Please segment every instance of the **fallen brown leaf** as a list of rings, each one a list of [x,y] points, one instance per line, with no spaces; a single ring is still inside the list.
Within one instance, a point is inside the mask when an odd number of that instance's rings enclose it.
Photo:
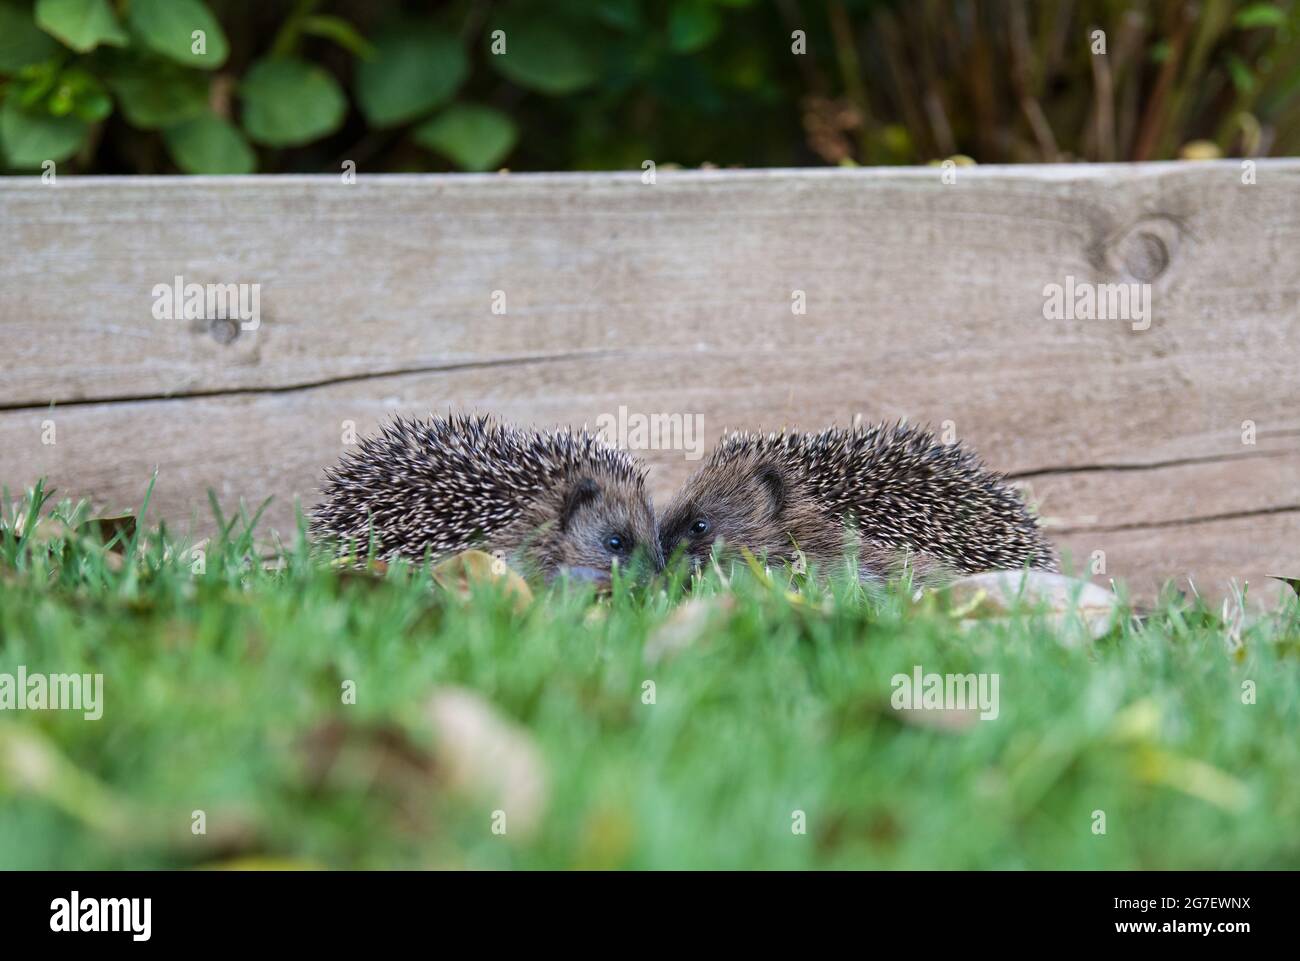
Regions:
[[[682,603],[659,625],[649,634],[643,650],[645,661],[655,663],[670,657],[698,643],[704,636],[717,630],[735,609],[736,603],[730,594],[713,597],[695,597]]]
[[[1101,637],[1112,628],[1118,611],[1118,599],[1113,593],[1090,582],[1043,571],[994,571],[959,578],[944,589],[954,616],[965,622],[1005,619],[1013,610],[1039,610],[1058,628],[1081,622],[1092,640]],[[1068,643],[1069,636],[1067,631],[1061,637]]]
[[[506,813],[506,835],[527,838],[536,831],[545,809],[548,792],[547,769],[540,750],[529,732],[508,718],[476,693],[462,688],[444,687],[435,691],[428,701],[425,713],[434,731],[439,768],[452,790]]]
[[[1283,582],[1290,586],[1299,596],[1300,594],[1300,577],[1292,577],[1280,575],[1266,575],[1269,577]]]
[[[124,554],[135,532],[137,520],[133,513],[124,512],[119,514],[86,519],[76,526],[76,534],[83,535],[93,532],[101,544],[107,545],[117,535],[122,534],[117,543],[113,545],[112,550]]]
[[[532,604],[533,594],[527,582],[501,559],[480,550],[468,550],[446,559],[435,566],[431,576],[441,587],[462,598],[470,598],[474,585],[495,582],[512,598],[516,612],[522,613]]]

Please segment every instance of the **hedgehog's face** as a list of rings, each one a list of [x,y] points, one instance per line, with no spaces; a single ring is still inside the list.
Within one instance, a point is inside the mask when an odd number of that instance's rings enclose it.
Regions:
[[[663,570],[663,558],[659,548],[653,511],[642,485],[615,478],[585,476],[575,480],[563,494],[554,522],[545,536],[547,543],[543,545],[548,567],[555,573],[566,570],[580,577],[600,581],[607,579],[614,564],[633,571]]]
[[[744,546],[757,554],[779,555],[790,544],[783,518],[786,511],[788,484],[779,467],[768,462],[740,465],[724,462],[707,465],[693,476],[671,502],[660,524],[660,544],[664,557],[685,556],[696,568],[708,561],[716,545],[733,552]]]

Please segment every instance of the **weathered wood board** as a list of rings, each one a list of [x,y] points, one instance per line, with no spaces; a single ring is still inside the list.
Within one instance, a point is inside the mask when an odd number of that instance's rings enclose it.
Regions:
[[[1239,163],[963,168],[946,184],[938,169],[660,172],[654,185],[633,174],[340,177],[0,179],[0,480],[15,492],[43,475],[62,492],[115,508],[137,505],[155,465],[160,472],[152,513],[200,533],[209,529],[208,488],[227,506],[273,495],[269,527],[291,529],[295,497],[310,505],[322,468],[340,455],[350,425],[363,435],[393,411],[489,410],[526,423],[591,423],[616,415],[678,414],[701,426],[703,438],[677,437],[676,449],[645,450],[657,496],[665,496],[692,468],[692,458],[726,427],[820,426],[898,417],[935,424],[976,447],[990,464],[1027,484],[1064,552],[1147,595],[1167,577],[1219,594],[1234,577],[1267,601],[1282,588],[1262,575],[1300,572],[1300,160],[1259,161],[1248,184]],[[260,327],[244,332],[228,321],[155,319],[155,287],[180,277],[195,284],[259,284]],[[1044,287],[1075,283],[1150,283],[1150,327],[1131,319],[1047,319]]]

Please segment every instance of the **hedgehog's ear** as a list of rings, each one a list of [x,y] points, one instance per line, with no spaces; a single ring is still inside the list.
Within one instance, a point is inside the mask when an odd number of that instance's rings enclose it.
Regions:
[[[784,479],[779,470],[771,464],[764,464],[755,469],[754,476],[760,490],[768,496],[770,503],[770,516],[774,519],[779,517],[784,511],[786,504],[786,487]]]
[[[599,485],[592,479],[588,477],[576,481],[566,494],[560,511],[559,526],[561,533],[567,532],[573,517],[580,508],[598,498],[600,494]]]

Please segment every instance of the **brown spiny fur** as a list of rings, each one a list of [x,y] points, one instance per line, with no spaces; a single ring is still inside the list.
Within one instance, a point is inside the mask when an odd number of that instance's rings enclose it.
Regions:
[[[636,552],[661,568],[653,510],[644,487],[644,471],[628,454],[608,446],[590,433],[564,430],[542,432],[505,425],[487,416],[454,415],[423,420],[394,419],[327,470],[322,502],[313,510],[312,539],[328,542],[337,553],[367,554],[372,531],[378,558],[435,559],[473,547],[502,554],[529,573],[551,576],[566,568],[607,575],[614,559],[626,564]],[[622,547],[613,549],[611,537],[621,538]]]
[[[798,553],[823,572],[839,569],[848,555],[856,556],[861,577],[880,580],[898,574],[905,561],[921,583],[936,583],[953,574],[1015,568],[1057,569],[1052,550],[1015,490],[961,446],[940,444],[929,431],[900,424],[880,424],[864,428],[832,428],[819,433],[734,433],[724,438],[668,506],[661,521],[660,540],[665,556],[682,549],[698,564],[708,557],[716,540],[733,550],[744,547],[771,560],[795,560]]]

